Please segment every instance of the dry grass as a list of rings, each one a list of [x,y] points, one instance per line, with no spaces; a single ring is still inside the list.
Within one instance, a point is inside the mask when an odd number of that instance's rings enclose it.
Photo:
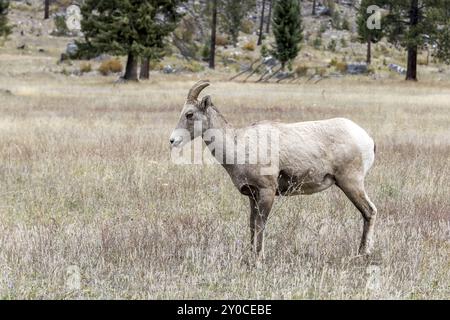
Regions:
[[[110,85],[110,78],[68,78],[61,75],[12,77],[2,74],[0,81],[12,94],[1,93],[0,118],[0,298],[301,298],[353,298],[448,299],[450,295],[449,237],[450,203],[450,172],[450,90],[448,84],[352,81],[325,80],[315,85],[264,85],[217,82],[207,91],[231,123],[242,125],[264,119],[298,121],[344,116],[352,119],[368,130],[378,143],[377,160],[367,180],[367,188],[379,211],[375,254],[369,259],[355,258],[362,225],[361,216],[336,187],[317,195],[278,199],[267,229],[265,264],[255,269],[245,264],[249,240],[247,200],[237,192],[221,166],[174,166],[169,161],[168,138],[192,81],[163,76],[145,84]],[[67,269],[74,264],[81,270],[81,288],[75,291],[67,286]]]

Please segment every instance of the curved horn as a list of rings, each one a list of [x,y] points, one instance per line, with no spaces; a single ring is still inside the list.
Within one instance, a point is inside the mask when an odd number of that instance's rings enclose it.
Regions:
[[[209,80],[200,80],[191,88],[188,94],[187,101],[192,102],[196,102],[199,95],[201,91],[205,88],[211,84],[207,81]]]

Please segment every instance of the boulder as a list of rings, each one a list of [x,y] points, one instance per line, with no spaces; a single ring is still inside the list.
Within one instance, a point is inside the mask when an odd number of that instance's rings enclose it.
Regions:
[[[163,72],[163,73],[168,74],[174,73],[175,71],[175,69],[170,65],[166,65],[165,67],[164,65]]]
[[[321,16],[331,16],[331,10],[329,8],[323,7],[318,7],[320,8],[316,8],[316,15]]]
[[[281,71],[283,72],[278,72],[275,77],[279,80],[281,80],[286,78],[290,75],[289,74],[288,72]]]
[[[351,63],[347,64],[347,73],[350,74],[356,75],[359,74],[364,74],[368,73],[368,67],[366,63]]]
[[[271,56],[268,56],[263,59],[263,64],[269,67],[272,67],[278,64],[278,62],[275,58]]]
[[[72,42],[70,43],[68,43],[66,49],[66,54],[71,58],[76,56],[78,52],[78,48],[79,49],[76,43]]]
[[[105,54],[101,54],[96,57],[93,59],[97,62],[101,62],[105,61],[110,60],[113,58],[111,55]]]
[[[395,64],[392,63],[388,65],[389,70],[400,74],[406,74],[406,69],[396,64]]]

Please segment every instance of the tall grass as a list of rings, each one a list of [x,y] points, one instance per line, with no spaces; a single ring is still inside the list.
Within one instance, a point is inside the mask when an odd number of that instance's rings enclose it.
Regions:
[[[266,85],[214,82],[209,90],[215,104],[232,123],[239,126],[262,120],[303,121],[341,116],[350,118],[368,130],[377,142],[376,162],[367,179],[367,189],[379,212],[376,233],[375,253],[369,258],[356,257],[362,226],[360,214],[337,188],[310,196],[277,199],[266,232],[266,262],[258,267],[248,267],[248,200],[239,194],[222,168],[217,165],[174,166],[169,160],[168,136],[176,123],[187,92],[193,82],[161,77],[150,83],[113,86],[98,78],[80,80],[58,76],[42,79],[27,77],[10,79],[0,75],[0,80],[13,95],[1,94],[0,117],[0,298],[251,298],[316,299],[365,298],[435,299],[449,298],[450,274],[449,246],[450,218],[450,164],[450,88],[433,84],[411,85],[400,82],[324,81],[316,85]],[[79,287],[68,285],[74,265],[81,276]]]

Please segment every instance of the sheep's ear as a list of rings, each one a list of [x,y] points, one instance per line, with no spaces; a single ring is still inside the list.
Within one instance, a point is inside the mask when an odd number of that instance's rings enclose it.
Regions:
[[[204,97],[203,98],[200,104],[200,109],[204,111],[209,107],[213,105],[212,104],[211,97],[208,95]]]

